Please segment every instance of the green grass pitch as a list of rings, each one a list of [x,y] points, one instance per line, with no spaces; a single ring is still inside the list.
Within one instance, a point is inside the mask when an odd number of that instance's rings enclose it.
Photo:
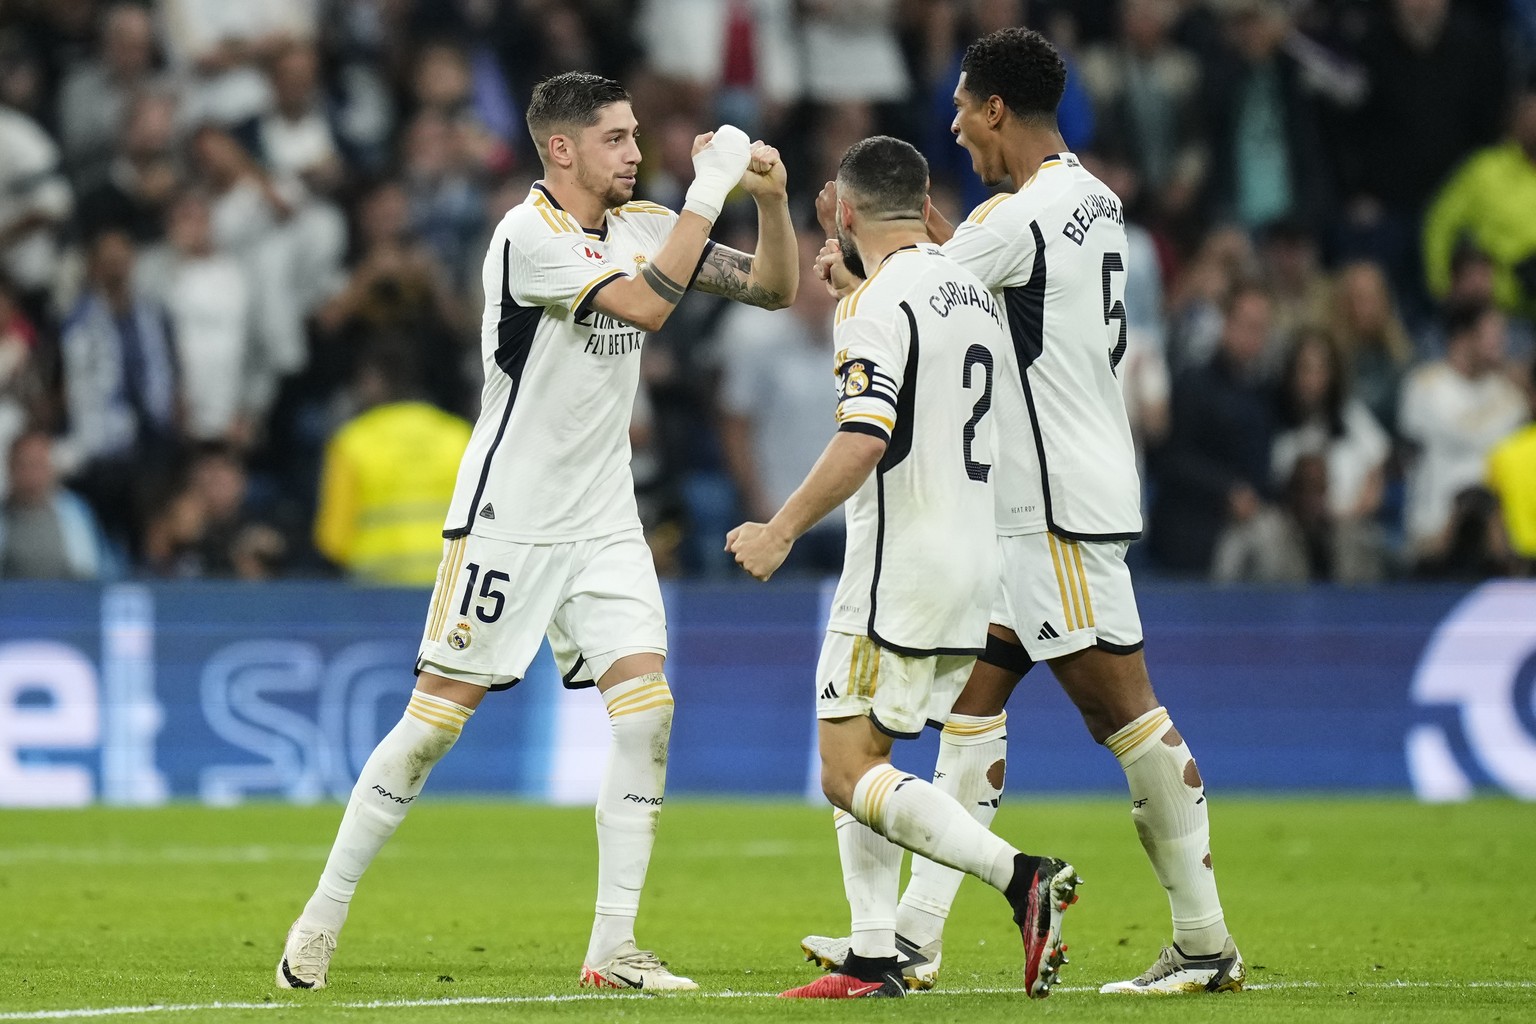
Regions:
[[[1249,965],[1250,991],[1230,996],[1152,1000],[1097,995],[1097,984],[1139,973],[1167,940],[1168,906],[1141,853],[1122,800],[1017,801],[1004,807],[997,829],[1022,847],[1069,857],[1087,880],[1065,926],[1072,961],[1051,999],[1031,1003],[1020,992],[1019,945],[1002,900],[979,883],[967,882],[950,922],[939,990],[904,1000],[812,1005],[768,997],[816,974],[797,952],[801,934],[844,930],[846,911],[828,810],[780,803],[676,801],[665,813],[640,921],[640,939],[703,986],[698,996],[583,995],[576,986],[596,886],[591,811],[489,802],[425,801],[365,878],[324,992],[278,992],[272,975],[285,930],[311,889],[340,815],[338,807],[0,812],[0,1021],[93,1018],[99,1010],[132,1021],[400,1022],[559,1021],[1045,1021],[1536,1021],[1536,806],[1492,799],[1430,808],[1399,799],[1244,799],[1218,796],[1213,808],[1215,858],[1227,914]]]

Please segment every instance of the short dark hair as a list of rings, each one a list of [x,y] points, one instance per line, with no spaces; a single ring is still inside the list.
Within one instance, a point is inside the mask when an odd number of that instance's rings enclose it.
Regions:
[[[616,81],[599,75],[583,72],[564,72],[544,79],[535,86],[526,113],[526,121],[531,135],[542,157],[546,141],[555,134],[596,124],[601,109],[615,102],[628,102],[630,97],[626,89]]]
[[[1495,307],[1490,303],[1474,300],[1452,303],[1444,312],[1444,323],[1447,341],[1453,341],[1476,330],[1483,319],[1495,311]]]
[[[1016,27],[1010,27],[993,32],[973,42],[962,57],[961,69],[965,76],[965,90],[983,100],[995,94],[1016,117],[1026,120],[1054,120],[1065,89],[1067,67],[1057,49],[1037,31]]]
[[[885,219],[922,219],[929,180],[928,164],[920,152],[909,143],[889,136],[875,136],[856,143],[845,153],[839,165],[837,179],[840,195],[845,188],[850,194],[844,198],[862,214],[887,215]]]

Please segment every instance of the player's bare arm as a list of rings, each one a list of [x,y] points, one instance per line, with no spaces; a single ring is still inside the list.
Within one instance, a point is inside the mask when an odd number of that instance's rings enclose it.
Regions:
[[[619,278],[598,293],[592,307],[647,332],[658,330],[670,316],[686,290],[686,285],[708,242],[710,232],[729,191],[747,174],[753,148],[740,130],[725,125],[719,131],[700,136],[694,150],[695,179],[679,217],[665,241],[639,275]]]
[[[838,431],[806,478],[768,523],[744,523],[727,534],[725,550],[734,554],[736,562],[759,581],[767,581],[783,563],[796,540],[855,493],[878,465],[887,448],[886,439],[861,432]]]
[[[731,300],[768,309],[782,309],[794,301],[799,277],[797,244],[788,205],[786,172],[778,152],[774,147],[758,142],[753,144],[751,159],[741,181],[742,189],[755,200],[758,213],[758,247],[754,255],[716,244],[702,265],[694,285],[698,290],[722,296]]]

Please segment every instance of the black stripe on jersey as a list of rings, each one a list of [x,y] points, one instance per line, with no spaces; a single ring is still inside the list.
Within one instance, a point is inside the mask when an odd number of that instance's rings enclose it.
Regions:
[[[882,473],[894,468],[909,455],[912,447],[913,417],[917,387],[917,377],[920,345],[918,328],[913,311],[905,301],[899,307],[905,313],[909,326],[910,344],[904,374],[905,383],[896,403],[896,425],[887,451],[877,467],[877,472]]]
[[[517,398],[539,320],[545,313],[545,308],[522,306],[513,299],[510,292],[510,238],[504,242],[501,314],[497,327],[497,347],[493,356],[495,363],[510,379],[510,389],[503,414],[495,436],[485,456],[476,489],[468,507],[468,519],[462,527],[443,531],[444,538],[456,538],[470,533],[486,487],[493,459],[504,436]]]
[[[617,272],[612,276],[600,282],[590,289],[584,299],[572,313],[573,320],[580,321],[592,307],[597,294],[604,288],[618,280],[623,279],[627,276],[622,272]]]
[[[862,421],[849,421],[841,424],[837,427],[838,432],[848,432],[865,434],[889,442],[891,437],[887,432],[877,425]]]
[[[868,714],[870,721],[879,732],[896,739],[916,739],[922,735],[921,729],[911,732],[899,731],[887,726],[879,720],[875,713],[872,709]]]
[[[1082,533],[1065,529],[1055,519],[1052,501],[1047,457],[1040,423],[1027,370],[1044,352],[1044,304],[1047,282],[1046,250],[1044,237],[1037,221],[1032,221],[1030,226],[1035,246],[1034,260],[1029,280],[1024,286],[1004,289],[1004,298],[1011,338],[1015,352],[1040,466],[1042,490],[1047,526],[1050,532],[1069,540],[1104,541],[1134,540],[1140,537],[1140,532],[1101,534]]]
[[[565,688],[574,690],[594,687],[596,684],[595,680],[575,681],[575,677],[585,666],[585,656],[578,654],[577,660],[567,672],[562,675],[562,683]]]
[[[894,409],[898,408],[898,400],[887,390],[871,387],[856,395],[844,394],[838,401],[839,405],[844,402],[867,398],[875,398],[883,401]]]

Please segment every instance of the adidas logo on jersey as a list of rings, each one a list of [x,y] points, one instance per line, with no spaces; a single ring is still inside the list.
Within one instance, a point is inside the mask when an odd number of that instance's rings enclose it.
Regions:
[[[828,683],[826,687],[821,691],[820,698],[826,700],[830,700],[838,698],[839,696],[833,683]]]
[[[491,503],[487,503],[478,514],[480,518],[484,518],[490,520],[496,519],[493,507]]]
[[[1059,633],[1053,628],[1049,622],[1044,622],[1037,636],[1037,640],[1043,640],[1060,639]]]

